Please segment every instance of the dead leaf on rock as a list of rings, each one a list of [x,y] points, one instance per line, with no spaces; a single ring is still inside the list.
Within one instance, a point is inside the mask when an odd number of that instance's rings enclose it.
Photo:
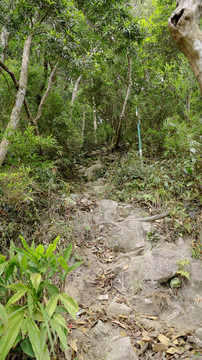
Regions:
[[[121,331],[120,335],[123,337],[127,337],[127,333],[123,330],[124,331]]]
[[[152,320],[158,320],[158,317],[154,316],[149,316],[141,315],[142,318],[144,318]]]
[[[162,343],[156,343],[158,344],[154,344],[152,347],[153,351],[156,352],[162,352],[167,350],[168,348],[168,346]]]
[[[127,264],[123,266],[122,270],[124,271],[128,269],[129,265]]]
[[[120,321],[114,320],[113,319],[112,323],[117,325],[125,329],[126,329],[126,326],[122,323],[118,322]]]
[[[79,327],[78,330],[79,330],[85,334],[87,333],[88,329],[84,327]]]

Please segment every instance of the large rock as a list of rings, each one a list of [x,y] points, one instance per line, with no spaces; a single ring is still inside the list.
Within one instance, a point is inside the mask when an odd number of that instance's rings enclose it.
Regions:
[[[89,181],[90,181],[94,180],[97,173],[102,170],[103,166],[100,161],[96,161],[93,165],[86,169],[85,168],[84,175],[87,179]]]
[[[138,356],[135,353],[133,348],[129,337],[124,337],[122,338],[114,339],[107,344],[108,352],[106,357],[105,360],[121,360],[125,359],[130,360],[138,360]]]

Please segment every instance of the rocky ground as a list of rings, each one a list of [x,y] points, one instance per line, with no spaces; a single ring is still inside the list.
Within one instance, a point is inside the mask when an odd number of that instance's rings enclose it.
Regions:
[[[168,231],[165,225],[169,214],[164,213],[160,218],[153,217],[131,204],[120,203],[104,198],[106,184],[103,178],[93,181],[95,172],[100,170],[100,162],[96,163],[88,169],[81,168],[80,173],[84,175],[87,181],[82,195],[73,194],[66,199],[69,210],[74,212],[74,231],[75,237],[74,248],[78,256],[84,260],[84,264],[69,275],[66,291],[77,300],[80,308],[77,321],[70,323],[69,350],[65,353],[66,359],[92,360],[183,359],[187,360],[202,359],[202,272],[200,260],[192,258],[191,246],[192,238],[179,238],[174,242],[169,241]]]

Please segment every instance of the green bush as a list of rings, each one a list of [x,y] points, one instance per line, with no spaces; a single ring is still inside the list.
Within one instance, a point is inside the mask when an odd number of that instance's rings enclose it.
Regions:
[[[75,320],[78,309],[78,305],[74,299],[64,292],[66,277],[68,273],[79,266],[82,262],[77,262],[69,268],[68,263],[71,253],[72,247],[71,243],[63,253],[55,253],[59,237],[45,249],[41,243],[35,248],[34,241],[30,248],[22,236],[20,237],[24,248],[17,248],[11,243],[9,255],[9,259],[7,261],[6,256],[0,255],[0,295],[2,304],[0,306],[0,359],[5,360],[10,351],[21,352],[38,360],[45,360],[56,359],[56,351],[67,349],[67,337],[68,329],[63,313],[69,313]],[[56,285],[56,280],[59,276],[59,286]]]

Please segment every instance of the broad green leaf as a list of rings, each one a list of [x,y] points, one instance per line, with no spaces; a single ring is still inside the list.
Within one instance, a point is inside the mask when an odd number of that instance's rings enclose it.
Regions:
[[[29,290],[27,300],[28,306],[28,310],[31,318],[33,317],[34,307],[34,300],[32,295],[30,291]]]
[[[45,257],[48,258],[53,252],[56,248],[58,242],[60,238],[60,236],[58,236],[54,241],[52,244],[50,244],[46,252]]]
[[[58,287],[55,285],[51,283],[47,280],[45,280],[44,283],[46,287],[51,295],[58,294],[60,293],[58,292],[60,292]]]
[[[12,284],[6,287],[12,290],[17,292],[23,290],[27,289],[28,291],[28,289],[24,284],[20,283],[15,283],[17,284]]]
[[[22,236],[19,236],[25,249],[27,250],[27,253],[30,258],[31,259],[35,261],[36,263],[37,258],[35,254],[28,245]]]
[[[3,323],[4,327],[4,331],[6,331],[8,323],[8,318],[5,308],[1,303],[0,305],[0,319]]]
[[[39,286],[41,282],[41,274],[39,273],[33,273],[30,275],[30,279],[33,286],[36,290],[37,292],[39,287]]]
[[[6,278],[6,282],[8,281],[9,277],[13,274],[16,264],[17,263],[13,260],[10,262],[9,263],[5,271]]]
[[[184,277],[185,277],[189,280],[190,280],[190,276],[188,272],[182,269],[178,271],[177,272],[177,273]]]
[[[51,335],[50,328],[48,322],[50,321],[50,317],[48,313],[41,303],[39,302],[38,301],[38,305],[42,313],[44,320],[44,324],[45,322],[46,329],[50,343],[51,347],[51,349],[54,355],[54,347],[53,340]]]
[[[62,268],[67,271],[68,269],[68,265],[66,261],[63,256],[59,256],[61,257],[58,257],[58,261]]]
[[[28,266],[28,262],[26,253],[24,253],[23,257],[22,257],[20,265],[22,266],[24,270],[26,270]]]
[[[55,313],[53,316],[53,319],[63,327],[68,330],[66,323],[65,318],[59,314]]]
[[[69,259],[70,258],[72,249],[72,244],[71,242],[65,251],[63,255],[63,256],[66,261],[67,263]]]
[[[37,257],[38,260],[40,260],[42,256],[42,255],[44,252],[44,248],[42,244],[39,244],[35,251],[35,253]]]
[[[6,357],[13,345],[14,344],[20,330],[21,326],[24,316],[24,308],[23,310],[16,312],[9,317],[8,322],[8,329],[5,334],[1,337],[0,342],[0,358],[1,360],[5,360]]]
[[[10,298],[5,307],[6,307],[6,310],[9,306],[10,305],[16,302],[29,290],[26,289],[21,290],[19,291]]]
[[[0,276],[2,274],[6,266],[7,266],[8,262],[3,262],[5,263],[1,263],[0,266]]]
[[[43,360],[41,350],[40,332],[39,328],[33,320],[29,318],[27,318],[27,326],[28,334],[32,348],[34,352],[35,356],[37,360]]]
[[[52,295],[48,302],[46,306],[46,310],[51,318],[51,316],[52,316],[54,312],[58,302],[59,295],[57,294],[53,295]]]
[[[49,351],[47,346],[46,344],[43,351],[42,358],[44,360],[51,360],[50,357]]]
[[[77,262],[68,269],[66,273],[68,274],[70,272],[78,267],[83,264],[83,261],[79,262]]]
[[[178,277],[174,277],[176,278],[171,279],[170,284],[171,288],[176,288],[181,287],[181,282],[179,278]]]
[[[60,340],[61,345],[65,348],[63,349],[67,349],[68,347],[67,341],[67,337],[65,333],[64,334],[64,329],[62,329],[62,327],[53,319],[50,320],[51,327],[57,334]]]
[[[35,355],[32,348],[29,338],[28,337],[24,339],[20,344],[20,346],[25,354],[31,357],[35,357]]]
[[[4,256],[0,254],[0,264],[5,263],[6,259],[6,256]]]
[[[71,316],[76,320],[76,313],[78,312],[79,308],[77,303],[73,298],[68,296],[67,294],[63,293],[62,292],[59,296],[59,298]]]
[[[41,310],[37,308],[34,312],[33,315],[33,319],[40,322],[43,322],[44,320]]]

